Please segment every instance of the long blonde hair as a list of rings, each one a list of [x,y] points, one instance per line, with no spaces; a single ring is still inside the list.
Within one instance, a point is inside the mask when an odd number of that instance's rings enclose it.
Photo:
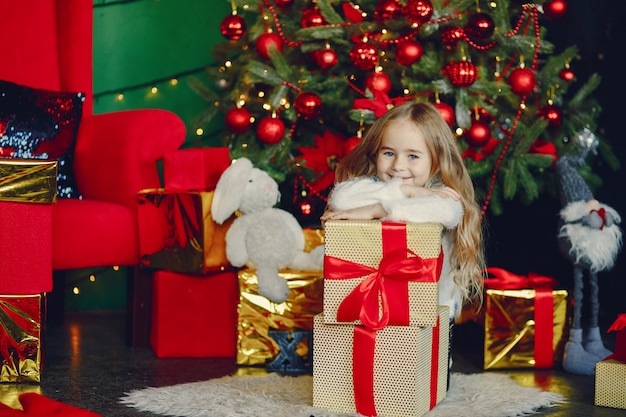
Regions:
[[[361,142],[339,162],[335,173],[337,182],[364,176],[370,177],[376,174],[376,166],[377,154],[381,145],[384,130],[392,121],[403,120],[412,121],[425,139],[431,158],[432,164],[429,183],[435,186],[447,186],[455,190],[460,194],[464,213],[460,222],[454,230],[454,241],[450,261],[454,275],[454,281],[463,293],[463,300],[477,300],[479,304],[482,299],[485,262],[484,260],[483,233],[480,208],[476,200],[474,188],[471,178],[464,164],[455,136],[438,111],[432,104],[411,102],[394,107],[381,117],[369,128]]]

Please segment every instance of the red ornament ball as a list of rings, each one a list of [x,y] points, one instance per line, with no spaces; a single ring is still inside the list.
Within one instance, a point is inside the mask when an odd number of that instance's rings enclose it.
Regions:
[[[567,10],[567,2],[564,0],[551,0],[543,4],[543,8],[544,14],[547,18],[551,20],[560,18],[564,16]]]
[[[565,81],[572,81],[575,79],[575,75],[573,71],[569,68],[564,68],[560,71],[559,76],[559,77]]]
[[[433,104],[439,112],[444,120],[451,128],[455,123],[455,113],[453,108],[449,104],[442,102],[437,102]]]
[[[285,126],[279,118],[269,116],[262,119],[258,124],[256,130],[257,135],[260,141],[268,145],[273,145],[279,143],[283,138],[285,131]]]
[[[365,83],[365,88],[371,91],[378,91],[382,92],[387,93],[391,90],[391,80],[388,75],[383,72],[374,72],[367,76]]]
[[[378,62],[378,49],[373,45],[367,42],[357,42],[353,47],[349,54],[349,56],[354,65],[361,70],[369,70],[375,67]]]
[[[304,11],[301,20],[301,26],[304,28],[320,26],[325,25],[327,22],[323,16],[317,8],[309,8]]]
[[[547,120],[548,120],[548,127],[557,127],[561,125],[562,121],[562,113],[561,109],[557,106],[553,105],[543,105],[539,110],[539,115]]]
[[[294,0],[274,0],[274,4],[279,7],[284,8],[290,7],[293,4]]]
[[[408,0],[405,5],[403,12],[405,17],[413,24],[422,24],[430,20],[434,11],[432,3],[428,0]]]
[[[295,98],[294,106],[298,114],[306,120],[316,117],[320,114],[321,110],[322,101],[320,97],[316,94],[311,92],[302,92]]]
[[[464,29],[464,31],[471,40],[480,42],[489,39],[493,33],[495,28],[495,23],[492,17],[488,13],[480,12],[471,15]]]
[[[443,29],[441,34],[443,43],[451,47],[456,46],[457,43],[465,38],[465,32],[463,28],[455,27],[450,27],[450,26]]]
[[[336,51],[330,48],[326,48],[324,49],[318,50],[314,52],[314,57],[318,65],[323,69],[328,69],[334,67],[338,62],[338,56]]]
[[[466,87],[472,85],[477,80],[478,74],[476,66],[472,63],[468,61],[454,61],[456,62],[451,62],[446,65],[443,70],[444,73],[454,86],[461,87]]]
[[[271,32],[266,32],[259,36],[256,43],[256,48],[258,53],[264,58],[269,59],[269,52],[271,48],[276,48],[280,53],[283,48],[283,44],[281,39],[279,35],[275,33]]]
[[[225,123],[228,129],[232,132],[236,134],[241,134],[246,132],[250,128],[251,124],[251,114],[244,108],[239,108],[235,107],[227,112],[225,116]]]
[[[510,86],[512,91],[516,94],[521,96],[525,96],[532,92],[535,86],[535,75],[533,71],[527,68],[515,68],[510,74],[507,81]]]
[[[343,147],[343,155],[347,155],[349,153],[361,143],[362,140],[363,139],[357,136],[353,136],[345,140]]]
[[[247,28],[245,20],[239,15],[233,15],[231,14],[223,19],[220,25],[220,29],[221,33],[226,39],[236,41],[241,39],[246,33]]]
[[[491,131],[488,124],[478,121],[474,121],[464,136],[465,139],[468,144],[473,147],[482,147],[488,143],[491,136]]]
[[[416,62],[422,57],[424,50],[423,46],[418,42],[414,40],[408,40],[400,42],[396,47],[396,59],[399,64],[406,66],[410,66]]]
[[[381,21],[393,19],[400,17],[402,10],[402,6],[398,0],[381,0],[376,7],[374,14],[375,18]]]

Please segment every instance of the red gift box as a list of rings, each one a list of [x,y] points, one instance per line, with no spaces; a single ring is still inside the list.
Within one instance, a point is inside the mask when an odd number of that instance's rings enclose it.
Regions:
[[[237,306],[239,298],[237,272],[224,272],[201,276],[181,274],[168,271],[156,271],[153,276],[153,290],[150,344],[157,357],[161,358],[172,357],[235,357],[237,334]]]
[[[52,291],[52,225],[53,207],[56,197],[57,161],[10,159],[1,159],[0,164],[0,203],[2,214],[0,218],[0,252],[3,260],[0,264],[0,294],[26,295]]]
[[[198,190],[207,190],[215,187],[221,175],[230,164],[230,157],[228,148],[224,147],[219,147],[215,148],[199,148],[179,150],[165,154],[163,160],[164,188],[167,190],[177,191]]]

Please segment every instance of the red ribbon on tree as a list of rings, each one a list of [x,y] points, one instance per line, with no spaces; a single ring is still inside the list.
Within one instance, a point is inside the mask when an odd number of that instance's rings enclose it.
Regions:
[[[485,287],[490,289],[505,290],[535,289],[534,308],[534,352],[535,368],[542,368],[546,369],[554,367],[554,349],[553,345],[554,329],[554,302],[552,290],[558,283],[554,278],[531,273],[527,276],[522,276],[514,274],[501,268],[490,267],[486,268],[486,272],[495,276],[495,278],[489,278],[485,279]]]

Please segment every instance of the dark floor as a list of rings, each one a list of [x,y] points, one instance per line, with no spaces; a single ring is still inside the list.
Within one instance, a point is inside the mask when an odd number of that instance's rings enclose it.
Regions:
[[[238,371],[233,359],[158,359],[149,348],[127,348],[125,333],[125,315],[120,313],[68,313],[62,325],[48,326],[45,342],[45,359],[41,383],[28,385],[0,384],[0,401],[17,408],[17,397],[21,392],[34,391],[65,403],[93,411],[105,417],[131,416],[156,416],[151,413],[138,411],[118,403],[118,399],[126,392],[151,386],[158,387],[224,376]],[[508,372],[522,385],[538,386],[546,390],[563,394],[568,400],[569,404],[553,409],[548,409],[540,415],[559,417],[582,416],[609,417],[626,416],[626,410],[614,409],[594,406],[594,377],[569,374],[561,370],[546,371],[518,370]],[[455,326],[453,355],[454,359],[453,372],[480,372],[476,329],[471,323]]]

